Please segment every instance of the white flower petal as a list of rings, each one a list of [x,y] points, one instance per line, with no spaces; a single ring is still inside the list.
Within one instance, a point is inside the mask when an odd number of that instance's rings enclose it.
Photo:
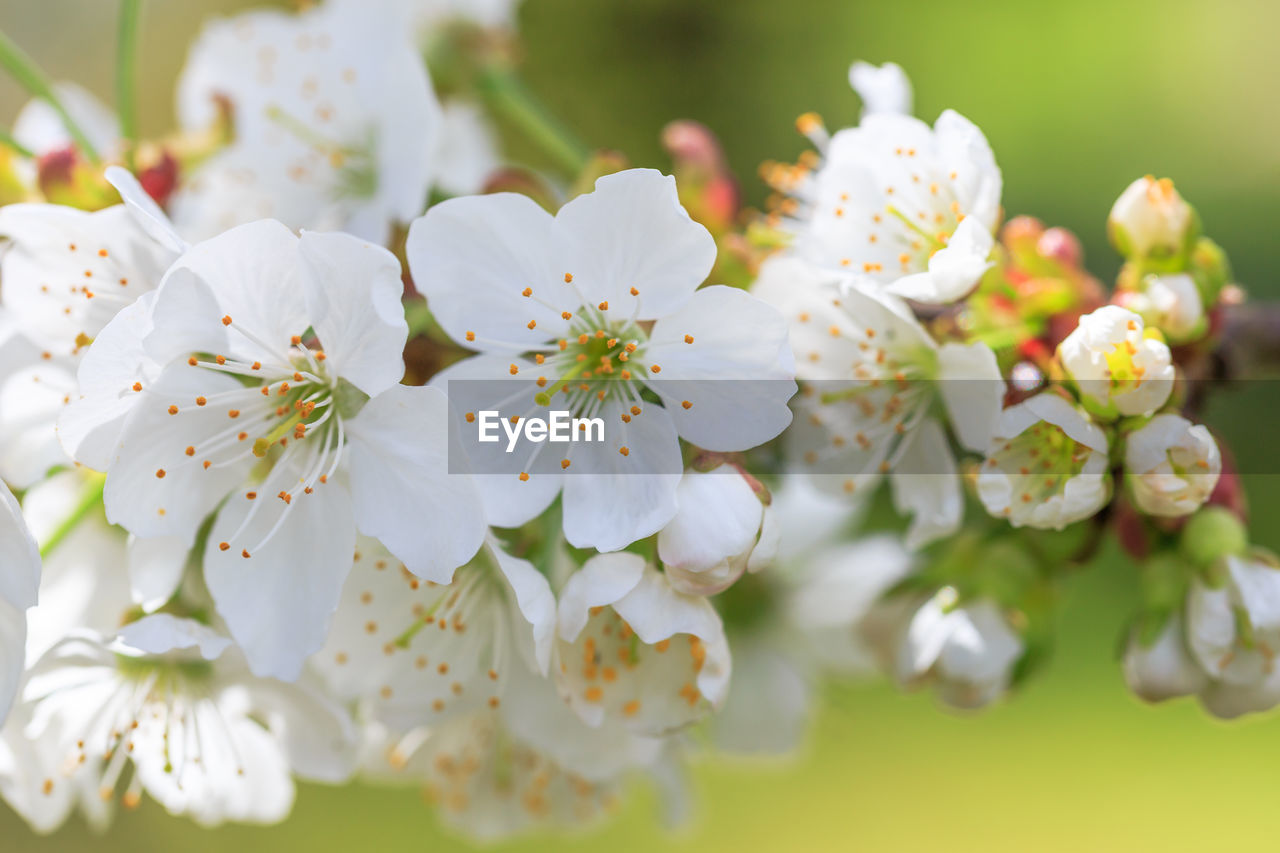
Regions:
[[[960,443],[969,450],[983,452],[988,448],[1002,409],[1005,392],[1005,384],[994,354],[985,343],[975,342],[970,344],[946,343],[939,348],[939,390],[946,405],[950,421]]]
[[[990,255],[995,242],[991,232],[975,217],[966,217],[951,236],[946,247],[939,250],[930,257],[927,272],[904,276],[886,287],[889,292],[904,298],[926,303],[943,304],[953,302],[964,297],[978,284],[986,270],[992,266]]]
[[[562,336],[569,325],[561,312],[576,312],[582,302],[571,284],[566,282],[565,256],[556,221],[527,196],[505,193],[449,200],[435,206],[411,225],[405,250],[416,287],[425,295],[436,320],[453,339],[481,351],[519,352],[543,345],[547,340]],[[530,320],[536,323],[536,329],[526,328]],[[530,297],[521,295],[528,287]]]
[[[885,113],[909,115],[912,111],[912,90],[910,81],[901,67],[891,62],[877,66],[861,61],[853,63],[849,71],[849,82],[863,103],[863,114]]]
[[[216,660],[232,644],[230,639],[200,623],[165,613],[158,613],[141,618],[122,627],[112,645],[127,653],[141,653],[149,655],[161,655],[175,651],[195,649],[201,658],[208,661]]]
[[[133,600],[146,612],[152,612],[170,600],[179,587],[186,567],[190,544],[177,537],[166,537],[142,539],[131,537],[128,546],[127,562]]]
[[[658,553],[664,564],[693,572],[704,571],[727,559],[746,553],[756,540],[760,530],[764,509],[761,502],[743,476],[731,466],[723,465],[709,472],[686,471],[677,490],[678,511],[674,518],[658,534]]]
[[[918,549],[958,531],[963,514],[963,497],[960,478],[946,437],[936,420],[930,418],[921,423],[907,439],[890,479],[895,509],[900,513],[913,515],[912,521],[904,538],[908,548]]]
[[[179,236],[167,216],[156,202],[144,189],[133,174],[118,166],[109,166],[104,173],[106,179],[119,193],[125,205],[139,227],[160,246],[177,255],[189,249],[189,244]]]
[[[725,286],[712,286],[698,291],[680,310],[657,321],[644,354],[647,363],[661,367],[661,376],[655,376],[654,390],[661,396],[682,438],[708,450],[735,451],[752,448],[777,436],[792,420],[786,402],[795,394],[794,372],[786,369],[778,354],[787,348],[787,325],[776,309],[738,289]]]
[[[717,256],[716,242],[703,226],[692,220],[679,202],[674,179],[655,170],[633,169],[598,178],[593,192],[582,195],[564,205],[555,220],[570,242],[574,279],[590,304],[608,302],[610,313],[619,317],[661,318],[680,310],[710,273]]]
[[[267,493],[250,502],[237,492],[219,512],[203,555],[205,579],[216,606],[255,674],[290,681],[297,679],[306,658],[322,646],[345,579],[350,570],[355,538],[351,500],[343,484],[331,481],[304,495],[299,489],[288,504]],[[252,509],[264,501],[267,505],[255,513],[242,532],[240,527]],[[279,527],[263,545],[263,541],[279,522]]]
[[[564,534],[573,546],[611,552],[659,531],[674,515],[677,509],[676,493],[682,468],[679,440],[670,413],[663,407],[647,404],[627,422],[620,420],[626,406],[617,401],[608,401],[597,413],[605,422],[604,441],[572,444],[565,455],[582,473],[567,473],[563,478]]]
[[[377,395],[398,383],[403,373],[403,351],[408,329],[401,300],[403,288],[399,261],[387,250],[344,234],[327,234],[304,232],[298,244],[302,280],[309,318],[334,371],[369,395]]]
[[[487,529],[478,491],[468,474],[450,474],[448,444],[457,442],[448,431],[448,401],[438,389],[396,386],[370,400],[349,424],[350,472],[355,520],[362,533],[377,538],[417,576],[438,582],[448,582],[455,568],[468,561],[480,546]],[[455,459],[460,457],[459,448],[454,447]]]
[[[103,496],[109,521],[141,537],[175,537],[190,544],[200,524],[230,490],[244,480],[255,460],[246,457],[205,468],[202,457],[187,454],[186,448],[200,446],[236,424],[227,413],[236,404],[214,401],[202,407],[196,404],[197,397],[209,399],[220,392],[240,391],[243,387],[234,378],[178,363],[171,366],[147,389],[121,429],[119,444],[106,467],[110,470]],[[170,415],[170,406],[178,411]]]

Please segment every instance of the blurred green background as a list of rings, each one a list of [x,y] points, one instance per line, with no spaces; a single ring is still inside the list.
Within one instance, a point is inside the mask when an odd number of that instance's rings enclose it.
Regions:
[[[817,109],[834,129],[855,120],[858,105],[845,80],[850,60],[898,61],[914,79],[918,115],[932,119],[943,107],[955,107],[985,129],[1005,174],[1005,210],[1033,214],[1079,233],[1094,272],[1105,279],[1119,266],[1105,243],[1104,223],[1111,201],[1130,180],[1146,172],[1173,176],[1256,298],[1280,297],[1275,250],[1280,204],[1280,114],[1275,98],[1280,58],[1274,47],[1280,8],[1273,0],[1076,0],[1064,3],[815,0],[527,0],[521,14],[528,85],[590,144],[626,151],[637,164],[664,166],[657,133],[671,118],[696,117],[721,135],[751,202],[764,198],[754,170],[765,159],[790,159],[804,147],[792,128],[796,114]],[[976,717],[938,711],[928,694],[900,695],[880,684],[832,689],[804,754],[793,762],[710,761],[694,769],[695,819],[673,835],[659,826],[656,798],[640,791],[614,823],[589,835],[535,839],[510,846],[516,850],[923,849],[974,850],[1277,849],[1274,803],[1280,795],[1280,721],[1263,717],[1229,725],[1210,720],[1190,701],[1148,708],[1127,695],[1115,659],[1116,638],[1136,592],[1131,567],[1112,549],[1065,591],[1059,650],[1050,667],[1011,702]],[[0,848],[6,851],[129,850],[414,850],[457,847],[412,790],[303,788],[292,819],[281,827],[199,830],[147,803],[97,839],[76,822],[52,839],[35,839],[12,814],[0,813]],[[74,79],[110,99],[115,3],[105,0],[1,0],[0,25],[57,77]],[[148,0],[141,58],[143,131],[163,132],[171,119],[171,83],[202,15],[252,4],[209,0]],[[1280,414],[1280,396],[1260,383],[1214,402],[1209,415],[1245,462],[1275,453],[1270,423]],[[1247,477],[1256,540],[1280,548],[1280,477]],[[6,81],[0,85],[0,115],[9,120],[25,97]]]

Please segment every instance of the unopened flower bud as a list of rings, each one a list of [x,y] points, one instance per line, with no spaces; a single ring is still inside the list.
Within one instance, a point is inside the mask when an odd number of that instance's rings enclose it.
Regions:
[[[1141,316],[1149,327],[1158,328],[1171,342],[1178,343],[1189,341],[1203,334],[1207,327],[1203,302],[1195,281],[1190,275],[1180,273],[1145,277],[1140,290],[1117,293],[1117,303]]]
[[[1165,404],[1172,390],[1175,373],[1168,346],[1160,339],[1158,332],[1148,333],[1141,316],[1118,306],[1105,306],[1080,318],[1079,325],[1059,346],[1058,355],[1063,367],[1080,391],[1082,403],[1094,414],[1105,418],[1150,414]]]
[[[1210,566],[1226,557],[1243,554],[1248,547],[1248,536],[1244,525],[1236,515],[1223,507],[1209,506],[1200,510],[1188,521],[1181,534],[1181,548],[1188,559],[1200,566]]]
[[[1124,677],[1130,689],[1139,697],[1151,703],[1200,692],[1208,685],[1208,677],[1187,648],[1181,616],[1175,613],[1168,618],[1159,634],[1153,640],[1147,641],[1136,628],[1130,635],[1123,662]]]
[[[1127,257],[1145,258],[1149,257],[1164,258],[1182,254],[1194,236],[1195,215],[1193,210],[1175,189],[1169,178],[1157,179],[1149,175],[1132,183],[1119,197],[1112,208],[1108,222],[1109,233],[1113,244],[1119,252]]]
[[[1146,514],[1160,516],[1182,516],[1192,513],[1206,501],[1216,485],[1222,468],[1222,460],[1216,443],[1205,425],[1195,425],[1177,414],[1161,414],[1128,436],[1125,451],[1126,480],[1130,488],[1135,505]]]

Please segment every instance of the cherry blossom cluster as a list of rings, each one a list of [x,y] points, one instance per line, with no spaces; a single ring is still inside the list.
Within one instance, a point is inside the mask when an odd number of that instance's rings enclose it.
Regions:
[[[858,125],[831,134],[813,114],[797,122],[817,151],[761,171],[775,193],[765,214],[745,210],[718,143],[701,125],[677,122],[663,132],[672,175],[580,149],[510,86],[515,11],[511,0],[330,0],[301,12],[251,11],[203,25],[176,85],[178,128],[153,140],[74,84],[38,88],[0,156],[0,719],[0,797],[38,832],[54,832],[76,811],[97,827],[146,797],[203,825],[285,820],[301,782],[419,787],[447,825],[477,839],[593,822],[617,808],[632,778],[647,778],[680,806],[687,764],[702,752],[790,752],[802,741],[824,680],[884,671],[905,687],[932,683],[945,704],[970,708],[996,701],[1040,666],[1051,644],[1054,591],[1112,533],[1134,557],[1145,595],[1126,634],[1125,678],[1144,699],[1196,694],[1212,713],[1229,716],[1280,704],[1276,559],[1249,546],[1238,479],[1216,435],[1197,421],[1201,378],[1240,288],[1171,181],[1142,178],[1120,194],[1107,225],[1125,264],[1111,296],[1085,270],[1075,237],[1027,218],[1003,219],[1001,170],[982,131],[950,109],[931,126],[911,116],[911,88],[898,66],[854,64],[849,78],[864,107]],[[600,441],[512,444],[496,471],[470,441],[481,412],[529,423],[553,407],[605,424]],[[493,121],[511,120],[558,165],[539,172],[506,164]]]

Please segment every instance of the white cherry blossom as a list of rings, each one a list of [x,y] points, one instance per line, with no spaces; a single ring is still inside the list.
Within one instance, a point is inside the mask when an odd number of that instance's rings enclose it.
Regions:
[[[594,191],[568,202],[554,218],[527,197],[510,194],[454,199],[435,206],[410,228],[407,252],[414,280],[444,330],[457,342],[482,352],[441,372],[433,380],[474,421],[473,404],[459,402],[479,380],[518,380],[474,403],[512,417],[543,416],[553,403],[577,415],[604,419],[604,440],[555,446],[529,443],[508,458],[523,464],[507,474],[477,472],[491,524],[516,527],[539,514],[563,491],[564,532],[571,544],[610,552],[658,531],[674,516],[681,463],[679,438],[716,452],[744,450],[775,437],[791,419],[784,402],[794,393],[785,324],[775,310],[737,289],[719,285],[698,289],[717,256],[714,240],[679,204],[673,179],[650,170],[631,170],[600,178]],[[651,391],[661,403],[642,398]]]
[[[875,291],[865,282],[834,278],[795,256],[780,255],[765,263],[753,293],[781,310],[788,321],[798,377],[809,382],[795,403],[799,415],[789,434],[796,457],[827,487],[852,495],[872,487],[888,473],[898,510],[915,516],[906,541],[915,548],[955,531],[963,513],[960,482],[947,436],[929,410],[941,399],[960,444],[973,451],[986,449],[999,414],[1005,387],[992,350],[984,344],[936,343],[901,300]]]
[[[1280,678],[1275,665],[1276,654],[1280,647],[1280,569],[1273,559],[1257,555],[1225,557],[1220,565],[1222,578],[1212,586],[1198,579],[1193,580],[1186,611],[1187,643],[1193,656],[1210,679],[1210,683],[1200,694],[1201,700],[1214,715],[1228,718],[1271,708],[1280,702]]]
[[[180,247],[161,241],[142,223],[134,192],[142,193],[135,180],[125,171],[114,167],[108,174],[132,201],[91,213],[55,204],[17,204],[0,207],[0,235],[10,242],[0,262],[5,287],[0,301],[11,321],[50,359],[77,356],[122,308],[156,287]]]
[[[172,537],[189,546],[208,514],[218,511],[203,556],[205,579],[222,616],[256,672],[294,679],[305,657],[321,646],[354,552],[356,528],[380,539],[418,575],[443,582],[480,547],[485,523],[470,479],[447,474],[445,431],[448,401],[436,390],[400,386],[405,331],[398,264],[390,253],[348,235],[307,233],[298,239],[278,222],[265,221],[240,227],[194,247],[171,268],[155,297],[129,306],[104,329],[80,365],[82,396],[62,417],[63,436],[93,436],[93,441],[71,442],[79,462],[105,465],[107,518],[141,537]]]
[[[1104,431],[1073,405],[1050,391],[1003,410],[990,449],[977,477],[977,494],[990,514],[1006,518],[1015,526],[1058,529],[1093,515],[1104,506],[1111,496],[1111,483],[1108,471],[1108,440]]]
[[[597,727],[607,720],[623,722],[632,732],[649,735],[661,734],[692,723],[723,703],[729,683],[731,657],[720,618],[706,599],[678,592],[668,580],[637,554],[621,553],[594,556],[566,583],[559,600],[557,658],[552,670],[565,700],[586,724]]]
[[[198,132],[216,120],[220,99],[231,104],[235,141],[192,174],[173,199],[173,214],[181,232],[199,240],[253,219],[276,218],[295,228],[339,229],[384,244],[394,223],[406,223],[425,208],[439,123],[439,109],[425,68],[410,37],[393,16],[369,13],[367,4],[325,4],[298,14],[259,9],[208,23],[194,42],[178,84],[178,113],[183,128]]]
[[[362,536],[326,643],[311,665],[321,674],[333,694],[346,700],[360,700],[371,716],[398,729],[410,729],[424,721],[434,726],[453,716],[500,706],[513,667],[525,667],[545,677],[549,666],[555,627],[555,601],[548,582],[530,562],[508,555],[496,541],[489,541],[470,564],[459,569],[449,585],[420,580],[376,541]]]
[[[1172,391],[1175,373],[1169,348],[1159,336],[1147,333],[1142,316],[1119,306],[1109,305],[1081,317],[1078,326],[1059,344],[1058,357],[1066,372],[1080,390],[1083,404],[1092,412],[1104,418],[1150,414],[1163,406]]]
[[[986,139],[976,126],[953,110],[944,111],[933,127],[905,113],[910,104],[910,86],[896,65],[877,69],[855,64],[850,78],[868,106],[858,126],[841,130],[828,139],[816,118],[801,121],[802,128],[818,145],[822,156],[816,169],[777,167],[765,174],[775,188],[791,197],[783,206],[780,227],[792,236],[792,248],[802,258],[829,272],[863,274],[889,292],[924,303],[949,303],[966,296],[988,270],[1000,213],[1002,177]]]
[[[899,650],[897,667],[898,679],[908,684],[929,680],[937,682],[940,698],[948,704],[963,708],[981,707],[997,699],[1008,687],[1014,665],[1024,652],[1023,642],[995,603],[987,599],[957,604],[954,589],[944,588],[922,605],[911,618]]]
[[[1125,452],[1126,481],[1129,486],[1135,504],[1140,511],[1158,516],[1181,516],[1190,514],[1206,501],[1215,488],[1222,470],[1222,459],[1217,444],[1207,428],[1174,414],[1160,414],[1126,437]]]
[[[25,758],[47,773],[40,779],[28,764],[22,777],[46,797],[60,797],[62,815],[34,815],[36,824],[60,823],[78,800],[99,823],[109,817],[101,804],[121,789],[123,805],[135,806],[144,790],[173,814],[184,814],[206,826],[228,821],[276,822],[289,813],[294,795],[293,776],[337,783],[349,776],[354,762],[354,732],[344,712],[308,688],[252,677],[227,639],[202,624],[160,613],[126,626],[112,639],[85,630],[70,636],[48,651],[30,672],[22,694],[26,736],[35,748]],[[25,802],[38,803],[39,797],[27,796]]]

